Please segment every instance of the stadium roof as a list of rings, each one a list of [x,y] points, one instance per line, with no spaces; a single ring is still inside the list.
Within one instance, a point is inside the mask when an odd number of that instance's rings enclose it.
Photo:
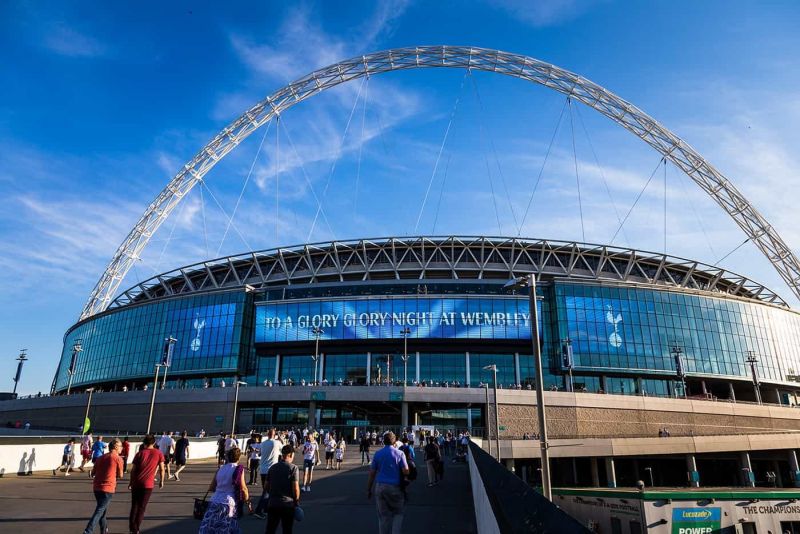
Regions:
[[[584,243],[522,238],[449,236],[445,237],[396,237],[324,242],[257,251],[200,262],[157,275],[122,292],[111,304],[111,309],[145,301],[203,292],[241,288],[264,288],[337,282],[360,282],[378,280],[505,280],[534,272],[544,280],[558,278],[617,282],[702,291],[757,300],[786,307],[787,303],[771,290],[745,277],[718,267],[652,252]]]

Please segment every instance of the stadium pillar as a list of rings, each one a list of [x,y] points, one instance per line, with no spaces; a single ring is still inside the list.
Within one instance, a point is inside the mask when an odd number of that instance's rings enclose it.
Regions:
[[[795,487],[800,487],[800,467],[798,464],[798,459],[797,454],[795,450],[788,450],[788,456],[790,472],[794,488]]]
[[[694,454],[687,454],[686,457],[687,472],[687,476],[689,487],[700,487],[700,480],[699,473],[697,469],[696,458]]]
[[[607,482],[608,488],[616,488],[617,486],[615,468],[614,460],[613,457],[606,457],[605,460]]]
[[[366,383],[365,385],[369,386],[371,382],[371,352],[367,352],[366,378]]]
[[[418,350],[416,353],[416,360],[415,358],[416,366],[415,364],[416,370],[416,381],[418,385],[420,381],[420,354]]]
[[[735,391],[733,384],[733,383],[730,382],[728,383],[729,387],[729,393],[730,399],[734,402],[736,402],[736,398]]]
[[[597,458],[593,457],[590,460],[590,466],[592,482],[592,487],[600,487],[599,475],[598,464]]]
[[[469,386],[471,382],[470,359],[470,352],[468,351],[466,352],[465,353],[465,359],[466,385]]]
[[[309,402],[308,415],[308,424],[309,428],[316,428],[317,424],[316,419],[316,401],[312,400]]]
[[[408,401],[403,401],[401,404],[401,426],[405,428],[408,427],[409,421]]]

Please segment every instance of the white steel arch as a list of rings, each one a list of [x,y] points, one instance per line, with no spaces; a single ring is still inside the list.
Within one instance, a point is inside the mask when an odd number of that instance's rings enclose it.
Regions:
[[[317,70],[282,88],[256,104],[220,132],[189,161],[156,197],[116,251],[105,271],[93,289],[81,315],[81,320],[105,310],[122,280],[158,228],[184,196],[224,157],[257,129],[290,107],[320,92],[351,80],[391,71],[425,68],[463,68],[498,73],[539,84],[564,94],[596,110],[631,132],[654,148],[691,178],[724,209],[768,259],[795,295],[800,299],[800,263],[789,247],[765,219],[733,185],[730,181],[686,143],[638,108],[602,87],[578,75],[555,66],[526,56],[482,48],[441,46],[426,46],[413,48],[398,48],[354,58]]]

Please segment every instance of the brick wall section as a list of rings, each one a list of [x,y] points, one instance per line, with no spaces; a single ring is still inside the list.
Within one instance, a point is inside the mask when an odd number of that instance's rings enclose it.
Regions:
[[[549,438],[616,437],[637,437],[658,436],[659,429],[666,427],[672,436],[760,434],[778,431],[800,431],[800,410],[794,419],[699,413],[691,413],[635,409],[598,408],[553,406],[547,408]],[[507,429],[501,432],[502,437],[520,437],[525,432],[538,432],[538,416],[536,406],[500,405],[500,422]]]

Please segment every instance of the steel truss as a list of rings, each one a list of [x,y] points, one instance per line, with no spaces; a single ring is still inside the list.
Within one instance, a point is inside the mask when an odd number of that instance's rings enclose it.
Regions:
[[[598,111],[646,142],[683,171],[720,205],[769,260],[795,295],[800,299],[800,263],[789,247],[765,219],[726,178],[686,143],[635,106],[602,87],[578,75],[547,63],[526,56],[482,48],[439,46],[393,49],[351,59],[320,69],[280,89],[252,107],[220,132],[189,161],[152,202],[115,253],[105,271],[93,289],[81,315],[81,320],[106,309],[122,280],[158,228],[184,196],[223,158],[257,129],[290,107],[327,89],[352,80],[391,71],[425,68],[463,68],[502,74],[536,83],[557,91]]]
[[[534,272],[545,279],[559,278],[610,282],[709,292],[758,300],[783,306],[787,304],[774,292],[746,278],[722,269],[697,262],[643,251],[571,242],[494,237],[451,237],[386,238],[328,242],[259,251],[189,265],[151,278],[121,293],[110,305],[114,308],[146,301],[218,290],[228,290],[250,286],[256,289],[296,285],[344,282],[354,283],[378,280],[506,280]]]

